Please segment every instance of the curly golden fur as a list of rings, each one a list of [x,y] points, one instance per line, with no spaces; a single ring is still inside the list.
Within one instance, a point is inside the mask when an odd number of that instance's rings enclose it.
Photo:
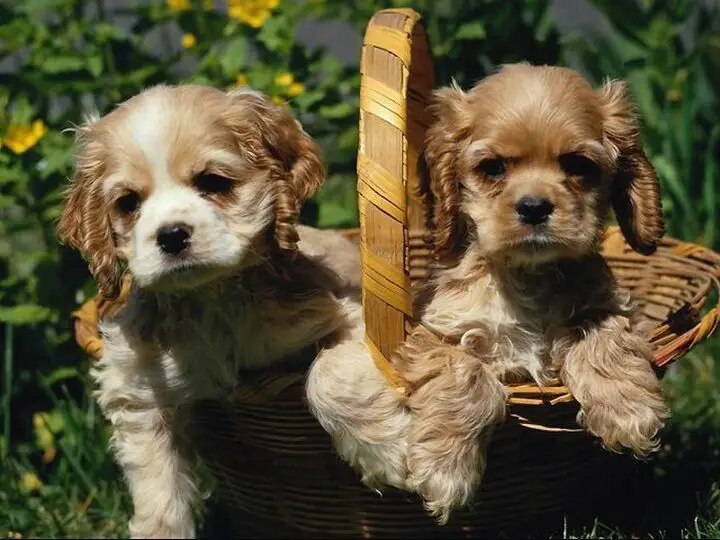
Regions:
[[[424,496],[431,511],[445,521],[452,508],[466,504],[480,480],[484,464],[481,450],[486,430],[503,418],[505,396],[499,383],[531,377],[540,384],[558,373],[581,405],[580,422],[613,451],[625,447],[642,456],[657,448],[657,435],[667,414],[651,364],[651,350],[633,322],[630,300],[620,294],[598,251],[609,211],[612,206],[629,244],[640,253],[651,254],[664,231],[656,173],[642,150],[637,120],[623,82],[611,81],[594,91],[580,75],[566,68],[520,64],[505,67],[466,93],[456,87],[437,91],[433,108],[435,121],[428,133],[426,151],[433,203],[434,249],[446,261],[435,273],[428,302],[422,309],[422,326],[452,342],[397,355],[398,370],[408,378],[422,381],[407,402],[415,417],[409,430],[408,485]]]
[[[377,371],[361,343],[354,344],[352,369],[330,351],[315,361],[325,371],[335,369],[336,379],[349,378],[340,388],[352,395],[341,396],[310,376],[308,398],[322,424],[333,434],[339,454],[362,472],[369,485],[389,484],[420,493],[429,511],[444,523],[453,509],[469,504],[485,469],[485,449],[493,426],[505,419],[506,383],[533,380],[541,384],[558,375],[580,403],[579,421],[611,450],[627,448],[641,457],[656,449],[667,412],[651,363],[652,353],[629,298],[620,292],[598,249],[612,207],[631,246],[640,253],[652,254],[664,231],[656,173],[642,150],[637,120],[623,81],[608,81],[596,91],[577,73],[567,68],[509,64],[465,92],[456,86],[437,90],[431,110],[435,118],[428,130],[424,155],[432,246],[436,257],[429,281],[416,299],[419,324],[391,360],[411,391],[405,398],[372,373]]]

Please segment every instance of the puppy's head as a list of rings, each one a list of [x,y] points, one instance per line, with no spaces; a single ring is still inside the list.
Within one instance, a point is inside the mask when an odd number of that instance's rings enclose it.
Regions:
[[[657,177],[642,148],[639,138],[638,123],[623,82],[608,81],[596,91],[576,72],[567,68],[511,64],[480,82],[468,93],[456,87],[437,90],[432,108],[435,119],[427,134],[425,158],[429,172],[429,199],[432,205],[431,227],[434,232],[434,247],[438,257],[456,252],[464,241],[472,241],[486,257],[501,259],[511,264],[536,264],[569,257],[573,258],[598,250],[609,209],[613,206],[622,230],[630,245],[639,253],[652,254],[664,231]]]
[[[272,103],[262,94],[246,89],[228,93],[202,86],[156,86],[126,101],[102,119],[91,120],[78,130],[80,146],[74,178],[57,228],[60,239],[78,249],[86,259],[102,296],[117,296],[121,268],[126,264],[141,287],[169,290],[192,288],[256,263],[267,247],[294,252],[298,238],[295,226],[301,201],[315,194],[325,174],[318,148],[286,108]]]

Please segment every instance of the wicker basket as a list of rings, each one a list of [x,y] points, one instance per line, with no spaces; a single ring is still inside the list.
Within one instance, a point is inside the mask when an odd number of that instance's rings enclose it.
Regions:
[[[372,538],[377,537],[467,537],[570,509],[598,482],[607,454],[574,423],[577,406],[565,387],[522,385],[511,388],[509,420],[497,429],[489,450],[489,466],[474,508],[457,513],[446,527],[436,527],[413,495],[390,490],[381,496],[364,488],[353,471],[335,457],[329,437],[307,411],[303,398],[304,373],[273,372],[244,377],[232,401],[198,403],[195,424],[198,444],[217,481],[219,497],[237,534],[256,537]],[[377,12],[367,27],[361,61],[362,70],[358,188],[361,220],[360,243],[363,256],[364,302],[368,345],[380,367],[387,368],[387,357],[412,326],[411,285],[423,277],[428,260],[423,228],[423,203],[417,196],[416,164],[426,126],[425,105],[434,83],[431,53],[418,14],[406,8]],[[699,246],[666,239],[652,257],[633,254],[615,227],[605,238],[604,253],[619,283],[639,301],[646,316],[657,324],[652,339],[658,371],[712,333],[718,322],[720,308],[705,306],[712,289],[719,289],[720,255]],[[97,358],[103,346],[97,332],[97,319],[120,305],[93,298],[74,314],[76,337],[82,348]]]

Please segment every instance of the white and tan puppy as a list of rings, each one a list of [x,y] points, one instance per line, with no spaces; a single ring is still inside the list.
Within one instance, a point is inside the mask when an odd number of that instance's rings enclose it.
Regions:
[[[197,399],[219,398],[231,391],[241,371],[266,367],[358,323],[359,254],[355,245],[339,234],[296,226],[300,202],[314,194],[323,181],[324,167],[317,147],[286,107],[275,105],[260,93],[245,89],[228,93],[202,86],[155,86],[125,102],[103,118],[93,118],[77,130],[80,144],[74,177],[58,227],[59,237],[82,252],[103,296],[116,297],[124,268],[130,271],[134,281],[126,306],[117,316],[101,322],[104,352],[92,374],[98,386],[96,396],[113,429],[112,445],[127,480],[135,508],[129,531],[133,537],[177,538],[194,536],[193,508],[199,499],[191,460],[192,446],[183,427],[189,406]]]

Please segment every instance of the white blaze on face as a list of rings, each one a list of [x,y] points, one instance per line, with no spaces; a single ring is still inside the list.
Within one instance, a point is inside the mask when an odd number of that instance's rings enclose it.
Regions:
[[[139,285],[145,287],[160,285],[170,288],[196,284],[204,279],[199,274],[203,272],[210,278],[215,270],[234,268],[241,264],[253,240],[269,223],[272,212],[272,198],[269,188],[260,182],[240,183],[236,190],[237,204],[221,209],[200,194],[188,179],[178,177],[180,173],[173,171],[171,146],[182,140],[183,134],[172,120],[177,111],[160,94],[151,94],[128,113],[123,128],[143,157],[143,162],[134,164],[146,168],[146,176],[151,179],[149,195],[140,208],[139,215],[132,232],[132,249],[128,255],[129,268]],[[189,246],[178,255],[164,253],[159,247],[157,238],[160,228],[179,225],[190,231]],[[222,155],[222,151],[209,148],[195,148],[199,159],[209,154]],[[231,163],[238,161],[239,156],[233,156]],[[194,268],[199,271],[197,276],[192,276]]]
[[[169,169],[170,165],[169,153],[171,141],[180,135],[176,133],[171,133],[171,121],[173,113],[169,103],[159,94],[150,94],[146,96],[143,102],[130,111],[126,120],[126,127],[138,148],[142,150],[148,167],[153,179],[154,187],[160,187],[173,182]]]

